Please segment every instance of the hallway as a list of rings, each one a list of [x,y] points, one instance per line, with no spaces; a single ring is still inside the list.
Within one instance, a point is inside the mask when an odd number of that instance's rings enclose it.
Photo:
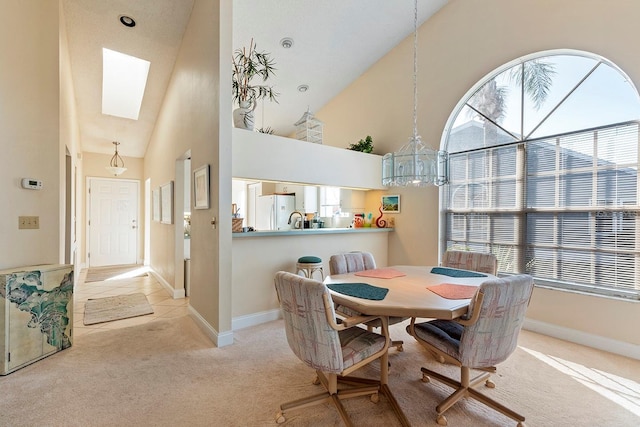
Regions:
[[[83,269],[80,274],[74,290],[73,337],[76,338],[83,335],[144,324],[155,320],[181,317],[188,314],[188,298],[180,299],[173,299],[158,281],[150,274],[140,277],[85,283],[88,269]],[[144,293],[155,312],[152,314],[86,326],[83,323],[85,303],[89,299],[136,293]]]

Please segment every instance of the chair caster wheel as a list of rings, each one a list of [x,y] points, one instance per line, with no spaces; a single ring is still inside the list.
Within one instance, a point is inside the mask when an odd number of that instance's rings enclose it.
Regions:
[[[404,351],[403,346],[402,344],[401,344],[396,347],[396,348],[398,352],[402,352]]]
[[[430,381],[430,377],[428,375],[424,374],[423,375],[421,381],[424,383],[429,383]]]
[[[525,427],[525,426],[524,422],[518,422],[517,427]]]
[[[312,382],[313,385],[319,385],[321,383],[319,377],[316,375]]]
[[[379,398],[379,394],[377,393],[373,394],[372,394],[370,398],[371,402],[376,403],[378,403],[380,399]]]
[[[486,380],[485,385],[486,387],[490,388],[494,388],[496,387],[495,383],[490,380]]]
[[[447,421],[446,417],[442,415],[438,415],[436,419],[437,424],[443,426],[447,426]]]
[[[278,412],[276,415],[276,420],[275,420],[277,424],[281,424],[285,422],[285,418],[282,412]]]

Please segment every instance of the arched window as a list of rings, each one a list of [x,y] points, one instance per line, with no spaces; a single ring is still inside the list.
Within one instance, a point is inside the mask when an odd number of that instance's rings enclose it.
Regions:
[[[506,65],[488,76],[471,89],[452,114],[444,134],[441,148],[449,152],[449,185],[443,188],[441,207],[443,213],[442,242],[445,248],[488,251],[498,256],[500,273],[527,273],[533,275],[538,284],[640,299],[640,220],[638,175],[640,122],[640,100],[633,84],[621,70],[607,60],[592,54],[562,51],[535,55]]]

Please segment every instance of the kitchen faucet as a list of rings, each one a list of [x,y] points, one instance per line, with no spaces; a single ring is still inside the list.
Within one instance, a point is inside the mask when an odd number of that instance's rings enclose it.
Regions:
[[[298,211],[293,211],[290,215],[288,220],[288,224],[291,224],[291,221],[294,214],[296,214],[300,215],[300,220],[301,224],[303,223],[304,219],[304,217],[302,213]]]

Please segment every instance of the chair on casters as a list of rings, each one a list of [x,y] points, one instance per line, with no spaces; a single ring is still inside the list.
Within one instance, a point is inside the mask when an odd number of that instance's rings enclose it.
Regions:
[[[364,252],[354,251],[355,252],[343,253],[331,256],[329,261],[330,275],[339,274],[343,274],[367,270],[371,270],[376,268],[375,260],[372,254],[368,252]],[[361,316],[362,314],[345,306],[338,305],[336,308],[337,311],[347,316]],[[393,316],[389,318],[389,325],[395,324],[409,319],[404,317],[395,317]],[[403,341],[399,340],[393,340],[390,345],[396,347],[397,351],[403,351]],[[370,331],[375,327],[381,327],[380,320],[373,321],[366,324]]]
[[[285,422],[285,411],[325,403],[333,403],[347,426],[353,425],[341,402],[344,398],[369,395],[374,403],[379,400],[380,383],[386,383],[389,341],[387,336],[371,332],[356,326],[364,321],[375,319],[371,316],[352,319],[348,318],[337,324],[333,303],[327,287],[321,282],[294,274],[280,271],[275,275],[275,286],[283,315],[288,344],[297,357],[308,366],[316,370],[317,383],[322,383],[327,391],[280,405],[280,412],[275,416],[278,424]],[[338,389],[338,380],[361,367],[380,358],[380,382],[362,379],[362,385]],[[383,323],[383,333],[388,334],[386,319],[379,318]],[[348,377],[351,383],[358,383],[358,378]]]
[[[498,261],[496,256],[490,253],[486,253],[469,251],[465,251],[447,250],[443,256],[442,265],[444,267],[456,268],[497,275]]]
[[[322,259],[318,257],[314,256],[303,256],[298,259],[296,266],[296,274],[302,271],[306,278],[312,278],[314,272],[319,271],[323,280],[324,280],[324,276]]]
[[[495,373],[495,366],[508,358],[517,347],[517,339],[523,323],[533,288],[533,278],[527,275],[517,275],[501,279],[488,280],[481,284],[471,302],[468,313],[464,319],[450,320],[436,320],[415,324],[415,317],[407,327],[407,332],[437,358],[443,358],[445,362],[459,366],[461,370],[460,382],[425,368],[421,368],[423,375],[423,382],[430,382],[429,376],[457,390],[436,407],[437,416],[436,420],[439,425],[447,426],[447,421],[443,413],[459,400],[465,397],[473,398],[513,419],[518,421],[518,427],[524,427],[524,417],[472,388],[482,382],[491,389],[496,385],[489,380],[490,373]],[[471,380],[470,377],[470,369],[486,371]]]

